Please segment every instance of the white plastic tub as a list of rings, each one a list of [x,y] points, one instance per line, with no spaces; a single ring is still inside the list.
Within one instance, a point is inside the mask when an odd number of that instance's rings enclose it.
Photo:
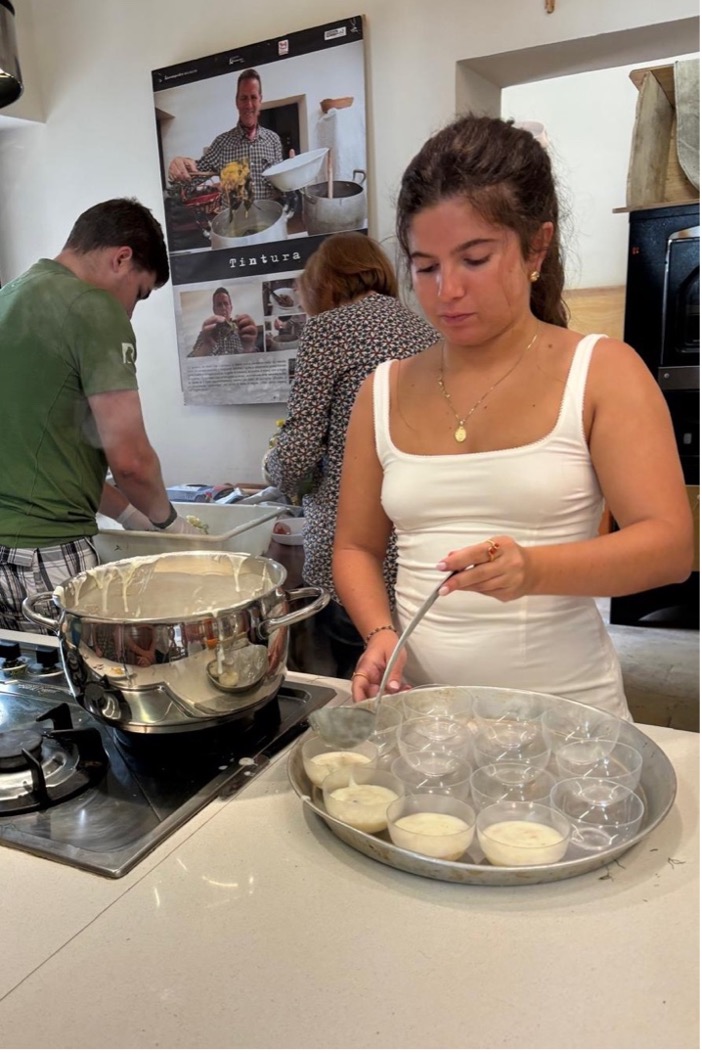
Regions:
[[[198,533],[191,535],[173,534],[162,531],[126,531],[114,520],[98,515],[97,519],[99,530],[94,539],[100,561],[105,563],[130,557],[184,551],[225,551],[263,555],[268,548],[275,520],[285,510],[285,506],[269,505],[219,505],[211,503],[173,502],[175,508],[181,516],[196,516],[209,526],[209,534]]]

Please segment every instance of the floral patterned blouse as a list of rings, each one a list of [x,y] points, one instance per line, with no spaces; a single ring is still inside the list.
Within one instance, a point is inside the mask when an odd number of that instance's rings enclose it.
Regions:
[[[394,298],[373,292],[356,301],[309,318],[301,337],[286,419],[276,444],[265,457],[265,468],[268,479],[288,496],[305,491],[302,502],[306,519],[303,578],[306,584],[322,586],[338,601],[333,588],[331,564],[338,498],[346,432],[355,397],[362,382],[382,361],[410,357],[435,343],[438,335],[426,322]],[[395,579],[396,546],[391,542],[385,564],[385,579],[391,597]]]

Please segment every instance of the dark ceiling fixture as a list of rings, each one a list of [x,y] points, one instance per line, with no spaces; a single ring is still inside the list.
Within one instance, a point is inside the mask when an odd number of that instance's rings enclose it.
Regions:
[[[17,50],[14,19],[15,12],[10,0],[0,0],[0,109],[16,101],[22,93],[23,88]]]

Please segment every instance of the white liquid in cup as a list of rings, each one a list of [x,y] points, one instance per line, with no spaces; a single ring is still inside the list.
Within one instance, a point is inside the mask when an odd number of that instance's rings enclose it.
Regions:
[[[369,833],[376,833],[388,827],[386,814],[389,804],[397,799],[399,795],[389,787],[371,784],[353,784],[346,787],[341,787],[325,795],[325,803],[329,815],[344,822],[357,829]]]
[[[459,817],[444,813],[419,812],[402,816],[395,820],[391,833],[392,840],[398,847],[444,860],[457,861],[468,848],[473,838],[474,828]]]
[[[553,827],[539,822],[524,820],[509,820],[495,823],[478,832],[479,843],[489,862],[496,866],[513,867],[548,864],[557,862],[565,855],[569,840]]]
[[[304,758],[303,762],[305,771],[311,782],[320,788],[326,777],[334,770],[360,764],[370,764],[371,758],[361,753],[350,751],[329,751],[315,755],[311,758]]]

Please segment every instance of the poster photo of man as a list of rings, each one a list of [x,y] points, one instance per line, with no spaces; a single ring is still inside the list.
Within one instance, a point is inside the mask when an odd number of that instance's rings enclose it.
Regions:
[[[187,359],[194,359],[255,353],[263,350],[263,329],[260,304],[260,282],[237,282],[231,281],[229,285],[197,290],[179,290],[181,352]]]
[[[234,39],[228,50],[151,72],[161,179],[175,303],[184,401],[206,403],[208,382],[212,403],[263,401],[264,390],[284,402],[289,389],[289,357],[296,352],[302,312],[294,281],[321,240],[338,230],[368,230],[365,60],[362,16],[354,16],[259,42],[239,45]],[[248,282],[257,287],[258,305],[240,303],[238,291]],[[256,351],[274,352],[251,362],[246,374],[231,365]],[[261,385],[250,386],[256,360],[261,371]],[[189,297],[208,292],[194,314]],[[274,371],[276,358],[280,358],[282,381]],[[243,381],[239,389],[234,374]]]

